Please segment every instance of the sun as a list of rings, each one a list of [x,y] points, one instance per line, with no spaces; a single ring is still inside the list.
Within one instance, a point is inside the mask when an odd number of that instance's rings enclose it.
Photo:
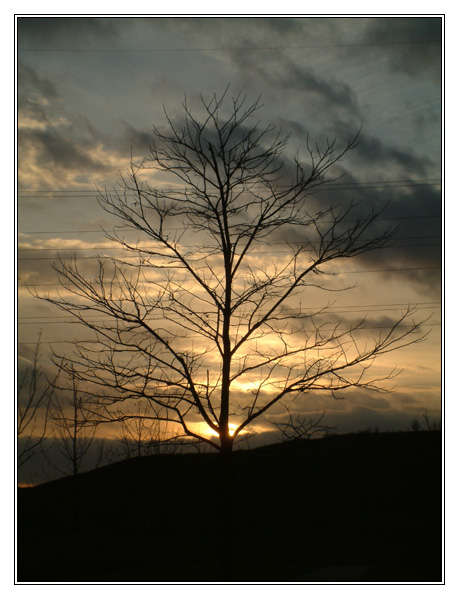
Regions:
[[[230,423],[229,426],[229,432],[230,436],[233,436],[238,426],[237,424]],[[206,434],[210,435],[211,436],[217,437],[219,436],[218,433],[209,427],[207,427]]]

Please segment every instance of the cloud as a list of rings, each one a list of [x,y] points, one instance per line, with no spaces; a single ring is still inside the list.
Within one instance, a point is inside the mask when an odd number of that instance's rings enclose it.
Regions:
[[[383,165],[387,169],[387,163],[391,163],[398,166],[406,173],[412,173],[413,175],[424,176],[427,174],[427,167],[432,164],[429,159],[417,157],[415,153],[404,150],[384,143],[382,140],[370,135],[362,134],[359,138],[353,158],[375,166]]]
[[[85,241],[78,239],[73,239],[57,237],[58,238],[34,238],[32,242],[26,241],[20,241],[18,245],[18,251],[36,250],[41,248],[45,248],[51,250],[55,249],[57,252],[61,250],[87,250],[89,251],[106,247],[109,249],[114,247],[114,242],[109,240],[92,242]]]
[[[440,189],[436,185],[417,186],[394,190],[392,200],[381,215],[380,228],[392,223],[399,227],[390,246],[358,257],[356,263],[359,268],[372,268],[384,270],[381,276],[388,280],[409,282],[427,297],[438,299],[441,285],[442,243],[442,202]]]
[[[234,19],[225,17],[197,18],[145,18],[138,21],[150,32],[157,34],[165,33],[168,39],[176,40],[179,47],[185,45],[201,47],[233,48],[248,49],[299,44],[303,41],[306,34],[317,36],[318,30],[330,29],[330,24],[327,19],[314,19],[314,24],[310,19],[296,18],[244,17]]]
[[[109,145],[115,145],[110,137],[100,132],[87,117],[67,111],[65,102],[55,84],[29,66],[19,65],[18,126],[18,151],[21,168],[19,174],[19,187],[23,189],[45,188],[68,189],[82,185],[94,184],[94,180],[106,176],[110,178],[117,177],[120,165],[120,158]]]
[[[380,214],[365,233],[364,238],[371,239],[393,228],[394,234],[388,247],[362,254],[353,259],[352,270],[382,270],[381,276],[388,280],[395,280],[408,282],[421,293],[431,298],[438,298],[441,284],[442,244],[442,200],[439,169],[432,159],[419,155],[409,148],[401,149],[378,138],[362,133],[359,138],[359,144],[335,167],[333,175],[342,176],[336,183],[324,184],[315,194],[305,199],[305,206],[312,215],[333,205],[338,210],[346,210],[351,204],[355,206],[347,216],[340,228],[351,227],[353,219],[364,218],[373,212]],[[277,241],[303,242],[315,239],[313,230],[288,227],[275,233]],[[336,128],[339,139],[347,139],[356,130],[339,122]],[[324,226],[331,218],[326,216]],[[297,129],[301,133],[301,124]]]
[[[430,156],[419,156],[414,148],[407,146],[401,148],[365,131],[365,124],[359,134],[356,147],[345,157],[357,171],[366,171],[370,166],[374,172],[381,171],[387,173],[389,170],[389,178],[386,173],[385,179],[396,178],[396,173],[400,174],[405,180],[411,177],[426,177],[437,166],[435,161]],[[360,126],[355,119],[345,121],[335,118],[332,129],[338,139],[352,139],[359,130]]]
[[[123,128],[123,135],[120,139],[119,137],[117,145],[119,146],[120,152],[130,146],[133,148],[133,152],[137,155],[145,156],[149,153],[149,149],[154,137],[152,129],[145,129],[143,130],[136,128],[121,118],[119,121]]]
[[[441,412],[438,407],[438,397],[436,393],[422,392],[403,393],[395,392],[382,396],[378,394],[356,390],[352,390],[343,393],[343,399],[338,400],[323,394],[308,394],[294,403],[289,405],[289,409],[294,418],[297,413],[302,417],[317,419],[326,409],[326,413],[320,424],[336,426],[338,434],[353,433],[370,430],[384,432],[404,431],[409,430],[414,420],[423,420],[423,415],[427,412],[431,422],[441,422]],[[274,431],[270,420],[280,422],[288,420],[288,414],[282,405],[277,404],[274,411],[268,411],[267,420],[258,422],[258,433],[248,440],[251,448],[268,443],[280,442],[279,434]]]
[[[20,50],[29,46],[36,48],[46,47],[57,42],[65,47],[76,44],[83,49],[90,43],[116,39],[116,35],[120,25],[116,19],[110,18],[82,17],[18,17],[18,46]]]
[[[402,314],[405,313],[408,306],[395,306],[395,309],[390,312],[391,315],[371,315],[381,311],[370,305],[366,307],[350,306],[348,309],[344,306],[341,312],[339,309],[334,313],[333,308],[323,314],[313,318],[315,325],[324,327],[324,331],[330,331],[333,325],[339,324],[339,331],[353,330],[353,340],[358,340],[363,337],[372,340],[377,339],[380,333],[383,335],[388,333],[400,320]],[[346,313],[356,314],[354,316],[345,316]],[[305,317],[306,323],[310,318]]]
[[[335,77],[323,77],[316,73],[313,68],[300,65],[294,61],[286,54],[280,51],[262,64],[257,60],[255,55],[251,53],[231,52],[231,57],[234,63],[238,68],[244,84],[248,84],[253,87],[258,78],[258,86],[266,87],[283,95],[288,94],[294,94],[296,102],[305,104],[308,108],[310,113],[322,113],[332,109],[346,112],[356,117],[360,117],[360,109],[357,98],[352,88],[346,83]]]
[[[442,19],[438,17],[408,17],[386,18],[378,17],[370,20],[362,35],[362,42],[370,44],[383,44],[375,48],[368,46],[367,51],[373,54],[377,52],[388,57],[390,69],[395,72],[399,72],[413,77],[427,74],[439,79],[441,75],[441,43],[426,43],[430,42],[442,42]]]
[[[306,207],[313,214],[332,205],[345,210],[352,202],[356,204],[340,227],[340,231],[353,226],[355,219],[369,215],[373,209],[379,215],[374,222],[362,235],[362,239],[370,240],[390,230],[394,231],[388,246],[360,254],[352,259],[352,264],[332,262],[325,267],[325,271],[345,275],[346,271],[382,271],[377,275],[388,281],[397,281],[409,283],[422,294],[433,299],[438,299],[441,284],[442,246],[442,203],[441,192],[437,184],[411,185],[408,179],[406,187],[402,185],[390,189],[364,188],[346,189],[345,185],[329,191],[321,191],[315,195],[306,199]],[[272,240],[281,243],[287,240],[291,243],[305,243],[316,239],[314,229],[287,226],[278,230]],[[333,287],[342,287],[344,279],[319,279],[315,281]],[[323,219],[323,230],[330,226],[331,217],[327,215]]]
[[[53,169],[57,167],[62,169],[75,171],[98,172],[104,171],[108,168],[104,163],[94,159],[88,151],[88,145],[81,142],[78,144],[72,137],[68,130],[62,131],[60,127],[55,127],[44,130],[27,128],[19,130],[18,141],[19,146],[25,146],[32,145],[37,153],[37,166]]]
[[[37,103],[33,98],[39,95],[47,101],[59,98],[59,95],[54,84],[49,78],[41,76],[31,67],[20,61],[18,65],[17,75],[18,79],[18,101],[23,107],[27,102],[31,102],[35,109]],[[30,95],[32,92],[32,99]]]

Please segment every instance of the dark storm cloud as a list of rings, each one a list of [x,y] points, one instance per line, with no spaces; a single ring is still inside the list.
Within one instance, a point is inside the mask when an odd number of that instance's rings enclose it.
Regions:
[[[40,76],[38,74],[35,70],[28,65],[20,62],[18,65],[17,73],[18,81],[18,103],[23,104],[31,101],[30,93],[37,93],[46,99],[49,100],[57,99],[59,96],[56,88],[52,81],[48,78]]]
[[[127,148],[132,147],[135,154],[139,154],[145,157],[148,153],[154,137],[152,128],[148,129],[140,130],[134,127],[125,121],[121,119],[119,121],[123,128],[123,136],[118,139],[117,145],[120,151],[125,151]]]
[[[408,283],[427,299],[439,300],[441,291],[441,242],[438,242],[438,247],[418,247],[414,244],[411,248],[407,249],[403,252],[397,247],[392,251],[388,249],[375,252],[377,259],[373,261],[368,254],[360,263],[363,268],[380,270],[379,276],[388,284],[395,286]]]
[[[147,157],[150,153],[150,148],[154,143],[158,148],[164,144],[170,151],[170,146],[156,136],[153,128],[139,129],[120,119],[123,130],[123,137],[118,139],[117,146],[120,151],[131,145],[134,153]],[[208,150],[208,144],[218,147],[221,141],[215,128],[210,124],[203,131],[203,136],[201,140],[203,153],[208,153],[208,160],[212,163],[212,158]],[[230,146],[235,147],[244,139],[249,137],[252,127],[241,124],[232,132]],[[202,104],[195,104],[191,110],[192,117],[198,123],[203,124],[207,117]],[[267,132],[261,141],[259,151],[267,150],[271,143],[275,141],[278,131]],[[176,118],[171,119],[175,130],[180,132],[188,129],[185,117],[181,115]],[[174,136],[164,116],[163,121],[154,125],[163,136]],[[285,177],[291,177],[295,172],[295,165],[286,158],[285,163]],[[222,122],[225,117],[229,117],[230,113],[223,113]],[[259,126],[260,130],[269,125],[264,123]],[[245,108],[249,107],[251,103],[247,102]],[[206,102],[211,98],[205,97]]]
[[[384,18],[378,17],[371,20],[363,34],[362,39],[363,43],[374,44],[384,44],[377,49],[368,46],[368,52],[376,52],[383,53],[388,57],[390,69],[414,76],[421,74],[424,76],[428,73],[439,77],[441,73],[441,43],[428,43],[432,42],[442,42],[442,19],[438,17],[400,17]]]
[[[159,29],[168,32],[170,38],[176,41],[178,46],[183,46],[185,42],[190,42],[192,46],[214,48],[243,48],[263,47],[277,45],[285,45],[286,36],[290,41],[301,39],[309,24],[307,19],[256,17],[258,18],[244,17],[231,18],[225,17],[210,17],[172,18],[165,17],[161,18],[148,18],[140,19],[156,33]]]
[[[362,133],[359,137],[358,145],[355,150],[355,158],[367,164],[379,167],[383,164],[385,165],[390,164],[405,168],[406,172],[414,175],[423,176],[427,175],[427,167],[432,165],[432,162],[424,157],[420,158],[412,152],[405,151],[393,146],[385,144],[379,139]]]
[[[379,169],[390,167],[404,168],[403,169],[409,179],[410,176],[426,176],[428,169],[436,164],[429,158],[424,156],[418,156],[414,150],[410,148],[402,148],[389,144],[378,138],[365,132],[365,126],[364,123],[359,133],[356,146],[348,156],[356,164],[361,164]],[[337,119],[335,119],[333,127],[335,134],[338,139],[352,139],[359,130],[360,126],[355,120],[347,122]]]
[[[39,124],[47,121],[47,106],[51,103],[60,101],[59,94],[53,82],[48,78],[40,76],[34,69],[27,65],[20,62],[18,66],[17,74],[18,78],[18,110],[21,117],[25,116],[32,119]]]
[[[403,313],[407,310],[408,306],[401,305],[392,310],[390,304],[386,304],[383,310],[378,310],[376,306],[353,307],[352,305],[348,308],[344,307],[341,312],[339,306],[342,300],[338,299],[336,302],[336,309],[332,307],[325,313],[313,318],[313,320],[316,326],[323,326],[325,330],[330,330],[332,326],[339,324],[339,330],[355,330],[358,326],[358,338],[369,338],[370,342],[378,337],[380,332],[383,334],[389,332],[400,320]],[[309,319],[305,317],[306,327]],[[390,315],[386,315],[388,310]]]
[[[280,117],[277,122],[282,131],[289,135],[290,138],[297,138],[304,139],[308,136],[308,132],[307,128],[304,123],[290,119]]]
[[[48,79],[29,66],[19,63],[18,68],[18,111],[21,125],[18,131],[18,149],[21,160],[26,160],[32,150],[35,164],[45,176],[46,169],[66,169],[70,172],[95,173],[104,173],[108,169],[104,163],[91,157],[90,151],[107,139],[84,116],[66,113],[65,105],[56,86]],[[23,188],[27,187],[26,180],[20,182]],[[27,177],[27,168],[23,174]]]
[[[435,298],[439,297],[441,282],[442,244],[442,204],[441,191],[435,186],[428,185],[404,188],[393,191],[393,199],[381,215],[380,228],[392,223],[398,228],[389,247],[360,256],[357,262],[361,267],[385,270],[381,275],[388,280],[395,281],[400,280],[409,281],[423,293],[430,297]]]
[[[38,49],[58,43],[64,48],[68,45],[77,45],[82,48],[89,43],[116,39],[118,27],[117,19],[88,17],[19,17],[17,30],[18,34],[18,49],[31,47]]]
[[[385,270],[383,277],[389,280],[409,281],[423,293],[433,298],[439,294],[441,279],[441,244],[442,226],[441,222],[442,206],[441,190],[435,182],[430,183],[429,176],[441,177],[430,157],[420,156],[413,150],[389,144],[362,131],[357,146],[346,157],[346,168],[338,165],[337,173],[343,176],[336,186],[324,184],[323,189],[307,200],[309,209],[313,212],[330,205],[344,208],[354,203],[356,207],[350,215],[349,219],[367,215],[373,211],[382,212],[365,236],[379,235],[390,228],[397,228],[390,247],[357,256],[354,264],[355,268]],[[338,139],[347,139],[355,134],[356,126],[336,119],[335,129]],[[287,237],[292,241],[304,241],[307,233],[293,229]],[[305,128],[299,123],[295,131],[298,136],[305,135]],[[367,179],[369,183],[356,176],[356,172],[368,172]],[[388,184],[378,186],[378,182],[386,179]],[[287,125],[292,129],[292,120]]]
[[[339,414],[329,414],[330,418],[333,416],[334,420],[338,422],[338,432],[343,433],[370,431],[389,432],[409,430],[413,419],[418,418],[422,415],[418,409],[407,410],[389,409],[383,410],[372,408],[371,403],[367,406],[360,405],[354,407],[348,412],[342,412]]]
[[[374,430],[382,432],[409,430],[412,421],[416,419],[422,419],[423,413],[428,412],[433,422],[441,419],[440,410],[433,410],[429,407],[437,404],[438,399],[437,394],[426,391],[415,390],[411,392],[401,392],[395,391],[382,394],[377,392],[353,390],[341,392],[338,399],[325,394],[313,393],[305,394],[289,407],[293,417],[297,414],[303,417],[310,415],[314,420],[326,410],[325,416],[321,423],[330,426],[336,426],[339,433],[344,433]],[[280,422],[289,420],[287,412],[278,404],[273,420]],[[255,435],[250,441],[256,446],[262,440]]]
[[[256,59],[255,55],[251,53],[231,52],[232,60],[239,69],[242,77],[251,85],[266,86],[283,94],[291,92],[305,94],[297,99],[314,103],[322,112],[328,108],[346,109],[352,116],[360,117],[360,110],[355,93],[349,85],[335,78],[327,80],[315,73],[313,69],[296,63],[288,56],[279,52],[270,56],[264,63]]]
[[[18,140],[19,146],[32,144],[38,151],[37,165],[50,168],[55,167],[68,169],[73,171],[78,170],[95,173],[104,172],[108,167],[102,162],[92,159],[87,152],[88,147],[90,148],[93,144],[79,144],[65,131],[60,131],[56,129],[43,130],[24,128],[19,131]]]
[[[393,187],[364,186],[353,185],[351,176],[348,171],[344,183],[334,188],[324,189],[306,199],[306,205],[309,213],[313,214],[331,205],[344,210],[352,204],[356,204],[338,229],[342,231],[352,226],[355,218],[369,216],[372,211],[380,214],[362,237],[370,239],[389,231],[394,231],[388,246],[356,256],[352,262],[352,271],[381,271],[378,276],[393,283],[409,282],[423,294],[431,299],[438,299],[441,284],[442,244],[442,196],[438,186],[426,183],[409,182],[397,184]],[[278,231],[273,239],[279,242],[303,243],[316,240],[314,230],[309,228],[288,227]],[[327,279],[325,284],[333,288],[343,283]],[[326,216],[323,225],[324,231],[329,225],[330,217]],[[334,264],[332,263],[324,270],[334,272]],[[350,268],[346,265],[340,264],[345,271]],[[345,187],[350,179],[349,188]]]
[[[392,393],[388,393],[354,389],[352,391],[348,390],[341,391],[333,396],[328,393],[324,393],[312,392],[301,395],[293,405],[294,408],[299,409],[303,412],[308,413],[316,413],[320,414],[325,408],[327,413],[335,411],[334,418],[336,421],[337,416],[347,412],[350,409],[355,409],[360,407],[367,408],[377,411],[387,411],[394,407],[396,399],[396,395]],[[282,414],[280,412],[277,417],[282,418]]]

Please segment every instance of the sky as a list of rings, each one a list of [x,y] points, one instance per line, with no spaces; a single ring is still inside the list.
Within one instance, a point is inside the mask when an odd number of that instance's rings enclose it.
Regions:
[[[427,411],[433,421],[440,419],[441,383],[442,130],[442,20],[438,17],[132,17],[128,18],[90,17],[21,17],[17,23],[18,198],[18,372],[29,365],[40,330],[44,359],[50,347],[71,351],[70,339],[85,338],[86,332],[69,324],[49,305],[31,296],[26,285],[51,292],[57,288],[52,260],[77,254],[89,274],[95,254],[117,255],[101,230],[114,224],[97,203],[97,188],[114,188],[129,166],[131,154],[138,159],[147,153],[154,125],[164,125],[164,107],[172,118],[180,118],[184,96],[191,107],[215,93],[246,94],[251,101],[261,96],[260,121],[277,126],[290,135],[287,153],[306,152],[306,136],[322,144],[327,138],[345,142],[361,129],[358,146],[343,159],[340,182],[317,197],[340,203],[355,200],[363,206],[385,207],[383,222],[399,227],[392,247],[358,256],[340,273],[340,280],[354,288],[335,297],[333,315],[350,324],[367,315],[368,333],[383,330],[408,306],[417,307],[417,319],[429,318],[426,341],[387,356],[374,366],[382,372],[395,367],[403,370],[394,382],[394,390],[384,396],[357,389],[340,400],[318,395],[305,396],[295,408],[299,413],[316,415],[326,408],[328,421],[344,433],[368,429],[405,430]],[[330,301],[324,294],[306,298],[315,307]],[[257,432],[269,431],[269,422],[263,422]]]

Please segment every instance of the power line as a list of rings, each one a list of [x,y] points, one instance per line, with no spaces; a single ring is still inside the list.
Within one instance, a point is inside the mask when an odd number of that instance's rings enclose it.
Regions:
[[[344,271],[338,274],[345,274],[368,273],[386,272],[405,271],[411,271],[426,270],[430,270],[441,269],[441,266],[437,266],[433,267],[428,267],[406,268],[400,268],[386,269],[370,270],[348,271]]]
[[[89,324],[104,323],[110,320],[119,320],[114,316],[108,316],[88,319],[83,322],[79,320],[62,320],[63,317],[38,317],[42,319],[37,321],[19,322],[17,324],[22,326],[27,325],[70,324],[75,324],[84,325]],[[292,311],[292,317],[299,315],[307,317],[310,316],[315,316],[323,314],[342,314],[368,312],[400,311],[404,307],[406,308],[407,304],[400,304],[399,307],[369,308],[363,307],[359,309],[343,309],[335,311],[331,309],[310,308],[310,310],[320,310],[320,314],[316,313],[312,314],[290,310]],[[413,306],[417,311],[424,310],[437,310],[438,306],[430,305],[418,308],[417,304]],[[158,316],[145,319],[152,321],[164,321],[164,318]],[[61,318],[61,320],[43,320],[43,318]],[[288,316],[288,314],[281,313],[280,316]],[[432,304],[441,303],[439,302],[432,302]],[[26,318],[38,318],[36,317],[23,317]],[[181,318],[186,322],[189,320]],[[176,325],[178,323],[174,321]]]
[[[392,302],[393,303],[373,304],[356,305],[342,306],[330,306],[324,309],[326,311],[339,309],[346,309],[344,310],[355,308],[363,309],[376,308],[386,308],[394,306],[399,307],[406,307],[407,302],[402,302],[398,303]],[[414,306],[425,306],[430,307],[434,304],[441,304],[441,301],[433,301],[429,302],[416,302]],[[47,318],[56,318],[56,316],[42,316],[34,315],[36,316],[19,317],[22,319]],[[284,308],[283,312],[292,312],[296,313],[298,311],[293,308]],[[310,307],[309,310],[322,310],[322,307]],[[398,309],[397,307],[392,309]]]
[[[68,324],[85,324],[78,320],[38,320],[40,321],[28,322],[18,322],[17,324],[21,326],[28,325]],[[364,309],[365,313],[370,312],[393,311],[402,309],[400,307],[398,308],[386,308],[372,309],[374,308]],[[343,314],[361,312],[361,310],[342,310],[340,311],[323,311],[320,313],[337,314]],[[108,318],[88,319],[84,323],[93,324],[106,322]],[[435,310],[437,306],[429,306],[422,308],[418,308],[418,310],[426,310],[430,309]],[[147,319],[150,320],[162,320],[160,317]],[[304,316],[310,316],[305,313],[300,313]]]
[[[395,186],[397,187],[424,186],[436,185],[443,180],[440,178],[429,178],[431,179],[407,180],[395,180],[373,181],[358,182],[326,183],[315,191],[339,189],[341,188],[348,189],[362,189],[378,187],[388,187]],[[41,197],[53,199],[56,195],[67,194],[67,197],[78,198],[87,197],[79,194],[90,194],[89,197],[93,195],[97,197],[102,194],[96,189],[58,190],[53,190],[18,190],[18,194],[47,194],[46,196],[30,195],[24,197],[43,198]],[[174,188],[154,189],[162,193],[169,193],[180,190]],[[258,190],[266,188],[262,186],[254,186],[250,189]],[[136,192],[130,192],[126,195],[136,196]],[[288,188],[288,186],[279,185],[280,189]]]
[[[441,243],[429,243],[425,244],[405,245],[393,245],[385,247],[384,249],[400,249],[405,248],[438,247],[442,245]],[[77,260],[93,260],[101,258],[110,259],[120,260],[128,258],[126,256],[80,256]],[[50,256],[44,257],[41,256],[37,257],[30,258],[26,257],[18,257],[18,261],[51,260],[55,260],[57,256]],[[260,251],[256,252],[252,252],[251,255],[259,255],[272,254],[272,251]],[[280,250],[276,253],[286,253],[288,250]],[[174,258],[174,256],[169,256],[170,258]],[[130,265],[133,266],[138,266],[136,265]]]
[[[43,248],[18,248],[19,252],[53,251],[80,251],[103,250],[116,250],[120,249],[120,245],[115,246],[99,246],[87,248],[69,248],[65,247]],[[420,236],[398,237],[397,236],[396,241],[431,239],[438,239],[442,237],[439,235],[431,235],[429,236]],[[135,251],[145,251],[158,249],[153,246],[149,247],[140,248],[136,248]],[[277,245],[286,245],[286,242],[274,242],[269,244],[272,246]],[[184,248],[192,248],[196,246],[180,245]],[[361,239],[361,241],[372,241],[369,239]],[[254,254],[261,253],[265,253],[263,252],[254,252]]]
[[[67,344],[74,345],[76,340],[64,340],[42,341],[41,339],[40,343],[49,345],[54,344]],[[393,327],[389,325],[387,326],[366,326],[361,328],[360,331],[367,330],[387,330],[393,328]],[[101,343],[93,338],[88,340],[77,340],[77,342],[81,344],[86,343]],[[18,345],[36,345],[37,341],[33,341],[17,342]],[[323,332],[339,332],[347,329],[341,329],[322,329]],[[442,323],[428,323],[424,326],[433,327],[442,326]],[[202,338],[202,336],[198,335],[187,335],[187,338]],[[412,325],[398,325],[397,329],[398,328],[411,328]],[[313,333],[316,331],[311,329],[312,330],[306,330],[303,332],[309,333]]]
[[[441,44],[442,40],[416,40],[414,41],[378,42],[345,43],[337,44],[313,44],[297,46],[271,46],[249,47],[217,47],[205,48],[204,47],[196,48],[98,48],[18,48],[18,52],[68,52],[77,53],[81,52],[122,53],[166,52],[181,53],[206,52],[259,51],[270,51],[293,50],[351,47],[391,46],[408,45],[418,45]]]
[[[431,267],[417,267],[397,268],[387,269],[367,270],[347,271],[343,271],[339,273],[340,275],[355,274],[371,273],[388,272],[409,271],[432,270],[439,270],[443,267],[439,266],[433,266]],[[31,288],[55,285],[60,285],[59,281],[54,282],[32,284],[18,284],[18,287],[27,287]],[[326,275],[332,275],[336,273],[323,273]]]
[[[98,229],[90,230],[84,229],[86,230],[65,230],[35,231],[27,231],[19,232],[19,234],[29,235],[30,234],[53,234],[76,233],[101,233],[104,231],[102,229]],[[378,222],[384,221],[407,220],[421,219],[436,218],[440,218],[443,216],[440,214],[430,214],[428,215],[400,216],[396,217],[388,217],[378,218]],[[347,223],[351,223],[356,222],[355,220],[347,219],[340,222]],[[320,221],[324,224],[329,224],[334,221]],[[182,228],[171,228],[167,230],[182,230]],[[128,230],[130,229],[126,226],[127,227],[117,227],[117,229],[121,229],[125,228]]]

